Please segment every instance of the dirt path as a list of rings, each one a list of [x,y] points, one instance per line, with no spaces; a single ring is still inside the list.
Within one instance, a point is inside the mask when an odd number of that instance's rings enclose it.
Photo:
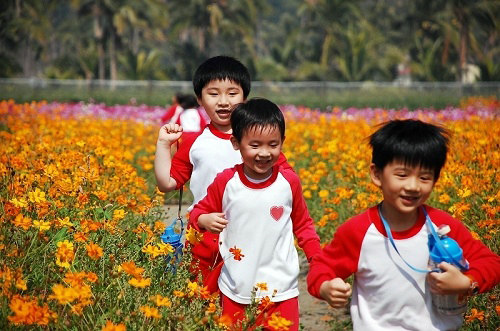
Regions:
[[[308,265],[306,259],[303,258],[300,265],[301,271],[299,275],[299,287],[300,323],[303,327],[302,331],[328,331],[333,329],[330,326],[329,321],[336,320],[344,320],[349,318],[347,308],[343,309],[332,309],[325,301],[317,299],[310,295],[307,290],[306,278],[308,270]]]

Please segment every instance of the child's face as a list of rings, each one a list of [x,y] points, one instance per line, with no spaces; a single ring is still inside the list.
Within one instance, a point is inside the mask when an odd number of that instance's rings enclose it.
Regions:
[[[206,112],[214,126],[221,131],[225,132],[229,132],[231,128],[230,123],[231,110],[233,106],[244,101],[244,95],[241,86],[237,83],[227,80],[214,80],[210,82],[202,89],[201,98],[198,98],[198,103],[203,106]]]
[[[370,172],[373,183],[377,186],[381,188],[384,200],[384,209],[390,209],[391,215],[401,215],[402,217],[418,213],[418,209],[428,198],[435,184],[434,173],[432,170],[426,169],[419,167],[413,167],[406,165],[402,162],[395,161],[385,166],[381,171],[373,163],[370,168]]]
[[[234,149],[240,151],[244,165],[245,174],[251,178],[256,179],[264,179],[272,174],[272,168],[277,162],[281,152],[283,143],[279,129],[274,127],[257,127],[244,132],[240,143],[233,136],[231,139]]]

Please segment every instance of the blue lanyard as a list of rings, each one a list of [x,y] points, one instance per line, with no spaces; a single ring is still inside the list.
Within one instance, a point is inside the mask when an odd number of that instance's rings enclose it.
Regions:
[[[451,261],[463,271],[468,270],[467,266],[464,266],[453,257],[442,244],[438,235],[435,230],[431,220],[427,212],[423,206],[421,208],[424,214],[426,219],[426,223],[435,241],[435,246],[438,250],[442,256],[446,256],[450,257]],[[378,209],[379,215],[381,219],[385,229],[388,238],[395,250],[404,262],[413,270],[420,273],[425,273],[434,272],[440,270],[425,270],[417,268],[409,264],[403,257],[398,250],[396,246],[389,226],[387,220],[383,216],[381,210],[381,204],[379,204]]]

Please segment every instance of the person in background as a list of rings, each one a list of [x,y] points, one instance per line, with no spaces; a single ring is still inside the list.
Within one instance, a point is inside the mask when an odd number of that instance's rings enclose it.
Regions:
[[[170,106],[165,113],[161,118],[161,122],[162,124],[169,123],[171,118],[173,117],[176,112],[176,110],[179,105],[179,99],[184,95],[180,92],[176,92],[172,97],[171,102],[172,100],[172,102]]]

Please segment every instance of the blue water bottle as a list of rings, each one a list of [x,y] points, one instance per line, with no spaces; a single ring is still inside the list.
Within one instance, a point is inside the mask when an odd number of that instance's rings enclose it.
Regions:
[[[183,243],[181,241],[184,229],[184,225],[181,217],[175,219],[170,226],[166,228],[164,232],[160,237],[164,243],[170,244],[173,248],[174,252],[166,257],[167,271],[171,271],[175,272],[177,265],[180,261],[182,256]],[[181,229],[179,234],[175,230],[175,226],[178,220],[181,224]]]
[[[468,270],[468,262],[464,259],[462,250],[455,240],[447,236],[450,231],[450,227],[447,225],[443,225],[438,228],[437,235],[439,242],[437,242],[434,235],[430,234],[428,243],[430,252],[429,265],[430,269],[436,272],[442,271],[436,266],[442,262],[446,262],[451,264],[463,271]],[[458,315],[464,313],[467,308],[467,297],[464,295],[454,294],[448,295],[432,294],[432,301],[438,312],[445,315]]]

